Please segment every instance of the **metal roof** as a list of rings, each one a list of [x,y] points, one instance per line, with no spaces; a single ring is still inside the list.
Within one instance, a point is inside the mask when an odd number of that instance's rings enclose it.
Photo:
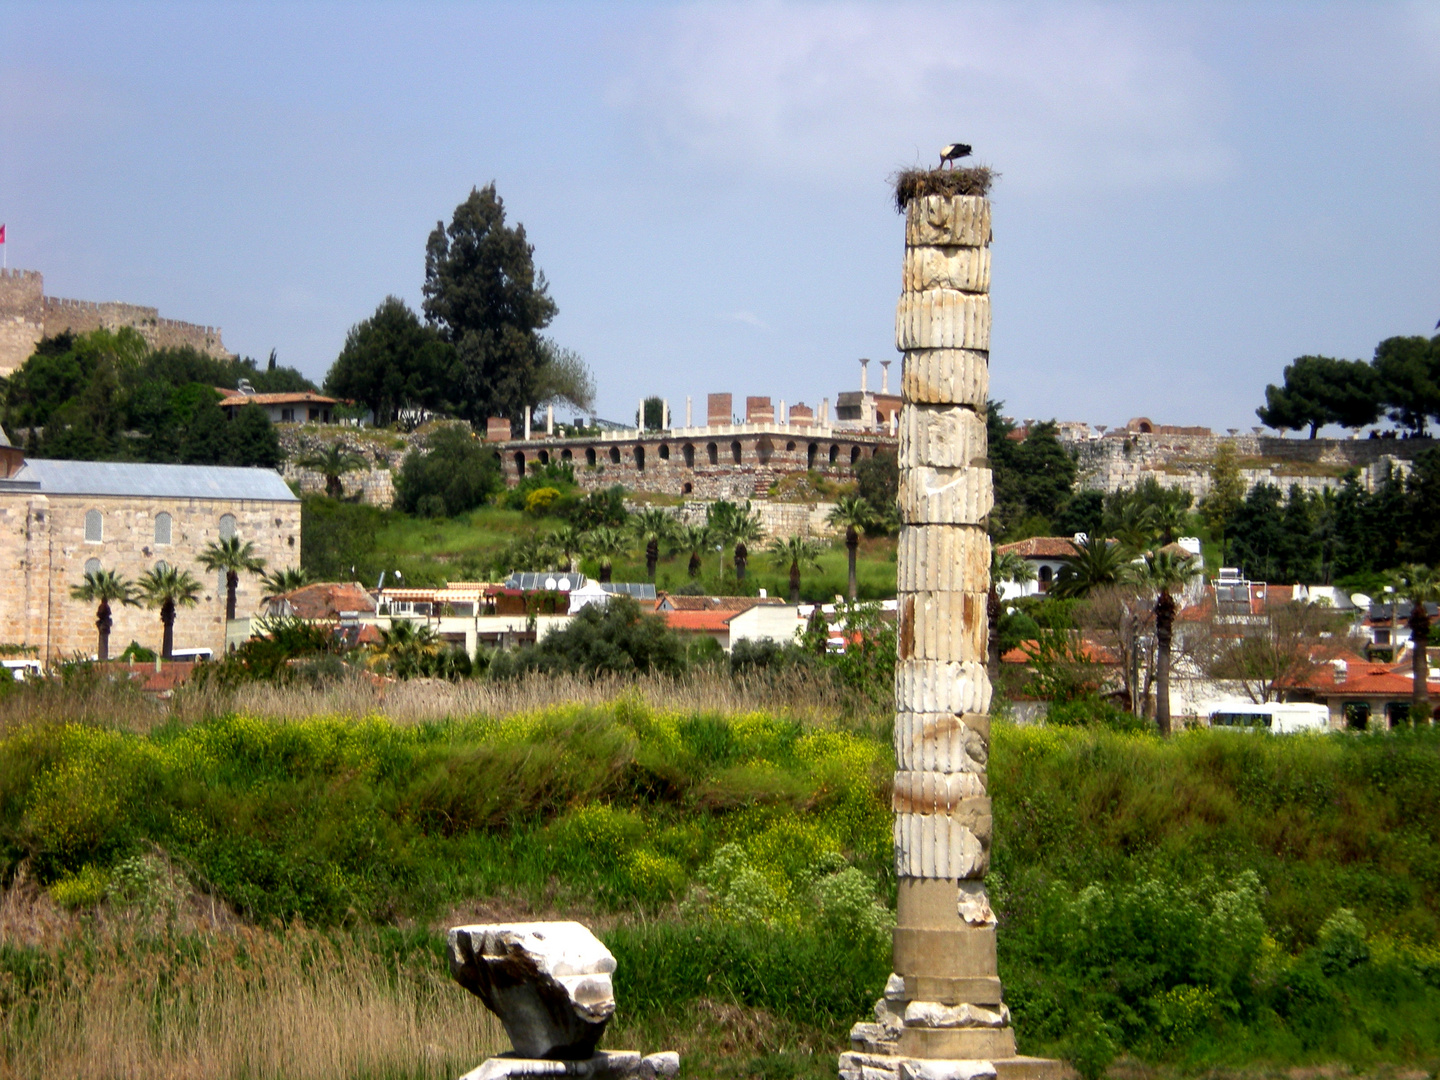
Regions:
[[[613,594],[626,595],[638,600],[655,600],[657,595],[655,585],[647,583],[600,583],[600,587],[606,592]]]
[[[42,494],[217,499],[292,502],[299,501],[279,474],[269,469],[236,467],[27,459],[24,465],[10,481],[0,481],[0,492],[12,485],[33,491],[37,483]]]
[[[585,575],[580,573],[560,572],[513,572],[503,585],[507,588],[529,591],[573,591],[579,589],[586,581]]]

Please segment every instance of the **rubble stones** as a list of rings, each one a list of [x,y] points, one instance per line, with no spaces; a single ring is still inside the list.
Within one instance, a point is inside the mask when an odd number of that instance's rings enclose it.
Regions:
[[[500,1018],[519,1057],[575,1061],[591,1058],[615,1007],[611,977],[616,965],[613,956],[585,926],[574,922],[547,922],[454,927],[449,933],[449,956],[452,976]]]

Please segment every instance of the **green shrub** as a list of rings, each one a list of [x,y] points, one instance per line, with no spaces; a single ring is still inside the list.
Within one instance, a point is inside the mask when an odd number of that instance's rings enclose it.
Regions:
[[[407,453],[395,478],[396,508],[411,513],[421,512],[420,499],[431,496],[441,499],[446,513],[457,515],[483,505],[497,492],[503,490],[504,482],[498,456],[493,448],[478,440],[466,425],[448,424],[436,429],[426,437],[423,447],[417,446]],[[439,505],[432,501],[425,504],[432,509]]]
[[[606,606],[586,605],[566,627],[545,636],[537,645],[494,656],[490,668],[490,677],[506,677],[525,671],[596,674],[629,672],[679,674],[685,667],[685,642],[659,618],[642,614],[638,604],[628,597],[614,595]]]

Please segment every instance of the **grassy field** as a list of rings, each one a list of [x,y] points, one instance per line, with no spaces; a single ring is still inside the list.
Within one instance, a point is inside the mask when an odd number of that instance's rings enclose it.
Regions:
[[[441,934],[453,922],[519,917],[581,917],[617,953],[620,1011],[607,1045],[681,1049],[691,1076],[831,1077],[849,1024],[865,1015],[886,978],[893,893],[886,786],[893,763],[885,717],[858,709],[838,724],[818,688],[650,681],[631,686],[422,687],[378,702],[357,687],[316,695],[253,687],[245,698],[182,698],[171,715],[106,691],[4,700],[0,726],[0,1073],[9,1076],[454,1076],[499,1045],[493,1023],[445,977]],[[1434,733],[1277,740],[1195,732],[1170,741],[1076,729],[997,727],[990,762],[997,839],[990,885],[1002,921],[1001,968],[1024,1051],[1122,1059],[1171,1074],[1343,1064],[1434,1069],[1440,1060],[1440,740]]]
[[[364,529],[363,546],[341,561],[345,571],[351,564],[367,583],[373,583],[382,568],[391,582],[398,568],[407,582],[438,584],[448,580],[485,580],[493,558],[509,545],[530,535],[542,535],[560,526],[558,519],[532,517],[520,511],[486,507],[449,519],[426,519],[395,512],[371,512],[374,526]],[[737,589],[731,552],[727,550],[723,576],[718,553],[706,557],[700,583],[712,594],[754,593],[762,587],[772,596],[788,596],[788,565],[778,569],[761,544],[752,549],[745,586]],[[862,540],[857,568],[860,599],[887,599],[895,596],[895,538],[877,537]],[[843,542],[828,543],[820,558],[820,568],[802,567],[802,595],[807,601],[830,600],[847,590],[847,558]],[[655,575],[658,589],[677,589],[690,583],[687,554],[663,554]],[[647,581],[643,551],[637,550],[613,562],[614,581]],[[594,559],[583,559],[580,568],[595,577],[600,568]]]

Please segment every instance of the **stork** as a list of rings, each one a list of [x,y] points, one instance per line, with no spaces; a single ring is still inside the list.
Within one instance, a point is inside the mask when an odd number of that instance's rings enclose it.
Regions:
[[[948,164],[952,167],[956,160],[967,157],[972,153],[971,145],[960,143],[954,143],[944,146],[941,150],[941,168]]]

